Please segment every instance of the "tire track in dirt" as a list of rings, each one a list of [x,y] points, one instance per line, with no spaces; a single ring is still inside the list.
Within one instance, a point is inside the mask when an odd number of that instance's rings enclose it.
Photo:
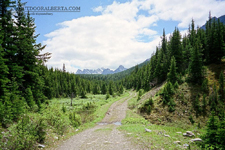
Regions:
[[[127,108],[128,100],[132,98],[137,94],[133,92],[130,92],[130,96],[122,99],[112,104],[109,109],[104,118],[99,124],[94,127],[90,129],[88,129],[76,135],[75,135],[61,145],[55,150],[111,150],[124,149],[128,150],[142,149],[139,145],[135,145],[135,144],[131,142],[131,139],[127,137],[117,129],[118,125],[112,124],[115,122],[121,122],[126,116],[126,112]]]

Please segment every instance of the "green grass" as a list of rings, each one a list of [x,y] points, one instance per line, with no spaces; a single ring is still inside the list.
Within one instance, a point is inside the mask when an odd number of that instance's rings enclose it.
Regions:
[[[126,118],[122,121],[122,125],[118,129],[126,133],[127,136],[132,137],[133,142],[134,142],[140,145],[140,144],[144,146],[149,149],[177,149],[182,149],[183,144],[189,144],[192,150],[193,149],[200,149],[196,144],[192,143],[191,144],[189,140],[193,138],[184,137],[183,134],[187,131],[191,131],[195,133],[195,138],[199,137],[200,135],[205,133],[206,132],[202,129],[197,129],[197,127],[189,125],[185,125],[181,123],[183,122],[177,123],[172,123],[165,125],[156,125],[152,124],[146,120],[141,116],[135,113],[131,110],[127,110]],[[179,144],[174,144],[175,141],[180,141],[181,143],[179,147]],[[146,133],[145,128],[152,130],[152,132],[147,132]],[[169,137],[165,137],[164,134],[171,136]],[[177,132],[181,132],[182,133],[177,133]]]
[[[110,97],[107,101],[109,102],[101,106],[99,106],[97,110],[96,110],[94,114],[95,118],[92,122],[87,123],[81,126],[81,129],[84,130],[88,128],[92,127],[96,125],[96,123],[100,122],[104,117],[110,106],[115,102],[119,100],[128,96],[130,95],[128,94],[130,93],[126,92],[122,95],[114,98],[112,97]]]

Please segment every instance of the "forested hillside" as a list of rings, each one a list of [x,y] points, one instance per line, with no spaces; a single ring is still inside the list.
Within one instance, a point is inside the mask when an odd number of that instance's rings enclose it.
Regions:
[[[206,125],[207,127],[207,131],[206,135],[202,136],[204,140],[203,148],[222,149],[224,148],[224,122],[225,118],[224,111],[224,101],[224,69],[225,41],[225,25],[218,20],[212,19],[210,15],[206,25],[206,30],[196,27],[193,19],[192,21],[187,35],[182,36],[178,28],[175,28],[174,32],[167,38],[164,30],[163,33],[161,44],[156,50],[155,54],[151,58],[150,63],[139,69],[137,68],[132,73],[121,80],[123,84],[128,90],[133,88],[139,91],[139,96],[137,100],[132,103],[131,108],[137,108],[137,111],[150,121],[158,124],[162,124],[174,122],[185,124],[192,124],[197,123],[199,127]],[[143,90],[148,91],[153,87],[161,84],[164,83],[163,88],[153,97],[148,97],[147,95],[142,98]],[[207,124],[208,116],[210,118]]]

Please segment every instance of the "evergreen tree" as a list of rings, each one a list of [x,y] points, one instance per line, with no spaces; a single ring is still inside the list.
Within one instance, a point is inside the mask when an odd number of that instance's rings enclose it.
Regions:
[[[167,41],[165,33],[165,29],[163,29],[162,43],[162,53],[166,55],[167,53]]]
[[[122,94],[123,94],[124,90],[122,83],[119,88],[119,93]]]
[[[29,107],[32,108],[35,104],[32,92],[30,88],[28,88],[25,90],[26,94],[25,98]]]
[[[179,31],[176,27],[171,38],[170,45],[171,57],[174,56],[176,61],[178,65],[177,64],[178,70],[178,72],[182,71],[183,60],[182,49],[181,40],[181,36]]]
[[[191,54],[191,61],[189,70],[189,74],[191,81],[193,81],[195,83],[201,83],[202,81],[203,74],[202,67],[202,59],[200,51],[201,46],[199,41],[197,38],[197,42],[196,40],[195,46]]]
[[[103,83],[101,90],[101,94],[106,94],[107,92],[107,88],[106,83]]]
[[[178,79],[178,76],[176,70],[176,61],[174,55],[171,59],[171,63],[169,72],[167,76],[167,80],[169,81],[174,85]]]
[[[163,82],[162,81],[162,77],[163,73],[161,72],[163,71],[162,68],[163,70],[162,62],[161,62],[163,58],[163,54],[161,51],[157,53],[158,55],[157,56],[157,60],[156,67],[154,73],[154,77],[157,78],[159,83]]]
[[[203,137],[204,141],[205,144],[209,144],[208,147],[205,148],[207,148],[211,147],[211,148],[215,149],[213,148],[216,148],[216,143],[218,142],[217,139],[218,122],[218,118],[219,117],[215,116],[215,112],[212,112],[212,114],[207,124],[207,132],[205,136]]]
[[[113,95],[114,91],[114,88],[112,80],[109,84],[109,90],[108,90],[110,95]]]
[[[1,101],[3,106],[4,100],[6,97],[7,88],[7,84],[9,81],[7,77],[8,72],[8,68],[6,64],[5,66],[5,63],[6,59],[4,59],[4,52],[2,46],[2,33],[3,35],[1,28],[1,24],[0,27],[0,103]]]
[[[204,93],[203,98],[202,104],[203,102],[202,106],[203,110],[202,108],[202,113],[204,117],[207,115],[207,108],[206,95]]]
[[[189,32],[189,37],[190,43],[192,46],[193,48],[195,45],[196,37],[196,33],[194,21],[192,18],[191,29]]]
[[[224,101],[224,76],[222,70],[219,77],[219,92],[218,90],[219,94],[219,99],[222,101]]]

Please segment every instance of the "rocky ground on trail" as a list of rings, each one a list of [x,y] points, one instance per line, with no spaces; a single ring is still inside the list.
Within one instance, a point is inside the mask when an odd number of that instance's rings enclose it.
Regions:
[[[140,146],[142,145],[135,145],[130,138],[126,137],[126,135],[118,130],[117,128],[121,121],[126,117],[126,113],[128,100],[135,96],[137,94],[135,93],[131,93],[129,97],[125,98],[122,99],[112,104],[111,106],[106,114],[105,118],[93,128],[89,129],[86,130],[72,137],[57,148],[55,149],[58,150],[91,150],[96,149],[100,150],[102,149],[106,150],[114,149],[112,150],[119,149],[130,149],[128,150],[137,149],[146,149]]]

